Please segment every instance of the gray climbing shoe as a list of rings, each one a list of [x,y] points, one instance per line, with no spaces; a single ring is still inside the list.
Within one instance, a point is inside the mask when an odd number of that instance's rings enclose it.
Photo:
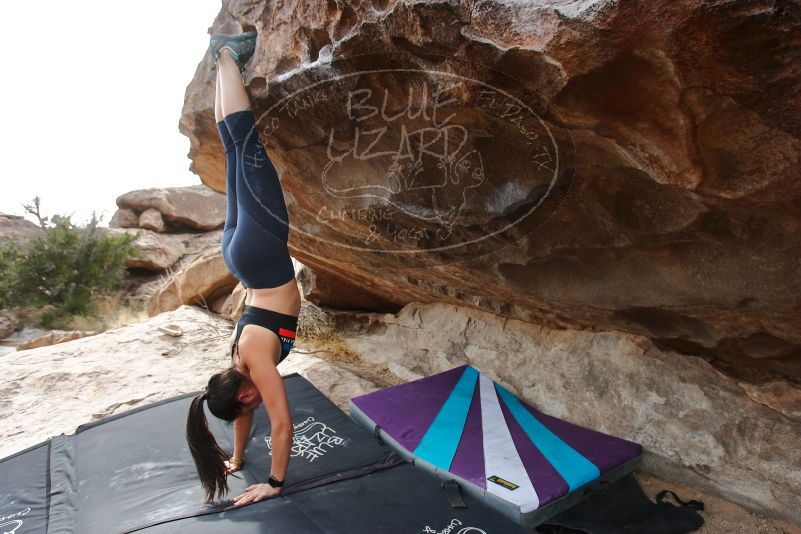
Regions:
[[[239,34],[213,34],[210,39],[209,50],[216,63],[220,53],[223,48],[227,48],[231,56],[242,70],[244,65],[253,54],[255,50],[257,32],[252,31]]]

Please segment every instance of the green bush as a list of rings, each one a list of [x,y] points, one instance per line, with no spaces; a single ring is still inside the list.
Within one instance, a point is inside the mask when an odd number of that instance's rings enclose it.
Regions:
[[[129,234],[114,236],[108,235],[98,226],[99,220],[93,212],[91,222],[83,226],[74,226],[69,217],[56,215],[49,219],[40,215],[38,196],[33,205],[24,207],[38,218],[43,233],[24,242],[0,245],[0,308],[17,307],[28,307],[47,308],[41,319],[42,325],[49,328],[56,320],[75,315],[90,315],[94,313],[93,298],[119,288],[126,273],[125,261],[139,252],[131,243],[137,236]]]

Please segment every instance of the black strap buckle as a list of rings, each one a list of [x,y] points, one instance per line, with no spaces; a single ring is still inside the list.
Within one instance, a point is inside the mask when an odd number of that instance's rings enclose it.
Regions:
[[[584,490],[582,495],[585,497],[591,496],[599,494],[604,494],[608,493],[611,487],[611,483],[606,480],[601,480],[595,487],[593,486],[588,487]]]
[[[373,432],[373,434],[375,438],[379,443],[384,444],[384,440],[380,437],[380,427],[379,425],[375,425]]]
[[[440,481],[442,486],[445,489],[449,504],[453,508],[465,508],[466,506],[462,498],[460,489],[457,483],[453,480]]]
[[[656,495],[656,502],[661,505],[666,506],[677,507],[665,499],[666,495],[671,495],[678,504],[680,508],[684,508],[696,511],[704,511],[704,503],[699,500],[692,500],[684,501],[678,497],[678,496],[675,492],[668,490],[663,490]]]

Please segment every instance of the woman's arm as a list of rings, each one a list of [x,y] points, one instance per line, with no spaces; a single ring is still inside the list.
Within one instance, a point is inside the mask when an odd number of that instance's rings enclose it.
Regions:
[[[243,459],[244,451],[246,446],[253,420],[253,412],[249,412],[234,421],[235,434],[234,441],[234,452],[233,456],[238,459]],[[249,305],[252,296],[249,288],[245,288],[246,294],[245,305]],[[234,343],[237,327],[235,323],[229,342],[230,346]]]
[[[286,480],[286,474],[288,467],[293,437],[291,422],[288,426],[277,426],[273,425],[271,429],[272,457],[270,474],[276,479],[282,481]]]
[[[253,412],[252,411],[234,420],[234,426],[235,430],[234,437],[233,457],[240,460],[244,460],[244,452],[248,441],[253,420]]]
[[[259,392],[271,423],[272,456],[270,474],[264,474],[265,482],[249,486],[245,491],[235,499],[235,506],[239,506],[277,495],[281,492],[281,488],[272,487],[266,480],[271,476],[280,481],[285,481],[290,457],[293,434],[293,428],[290,410],[283,380],[275,365],[273,357],[264,354],[265,350],[279,350],[280,346],[276,337],[268,332],[256,331],[240,344],[240,354],[249,354],[253,352],[252,357],[248,357],[249,377]]]
[[[273,363],[262,357],[261,361],[268,362],[260,365],[255,369],[251,368],[251,378],[259,390],[266,410],[271,423],[271,434],[272,452],[271,469],[269,474],[265,474],[265,480],[270,475],[279,480],[285,480],[290,456],[293,434],[291,416],[283,380]]]
[[[272,358],[265,354],[265,349],[280,350],[277,338],[272,333],[259,331],[251,334],[244,344],[240,342],[240,355],[252,350],[258,350],[260,354],[254,354],[247,358],[250,378],[259,391],[263,403],[271,424],[272,459],[270,473],[265,474],[265,482],[270,474],[279,480],[285,480],[287,470],[290,457],[293,434],[293,429],[290,409],[283,379],[277,369]]]

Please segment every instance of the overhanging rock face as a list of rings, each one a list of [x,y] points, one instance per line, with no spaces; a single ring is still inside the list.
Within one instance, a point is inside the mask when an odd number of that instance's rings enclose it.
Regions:
[[[225,2],[210,31],[259,30],[257,53],[244,72],[262,138],[280,174],[290,214],[292,254],[323,277],[366,289],[365,304],[447,301],[477,306],[506,316],[558,327],[619,330],[649,336],[665,348],[702,356],[727,374],[758,384],[801,377],[801,170],[801,80],[797,66],[801,11],[799,2],[624,1],[518,2],[483,0],[459,2],[365,2],[357,6],[322,1],[301,3]],[[191,140],[192,169],[211,187],[224,191],[224,156],[213,118],[214,72],[206,55],[188,88],[180,128]]]

